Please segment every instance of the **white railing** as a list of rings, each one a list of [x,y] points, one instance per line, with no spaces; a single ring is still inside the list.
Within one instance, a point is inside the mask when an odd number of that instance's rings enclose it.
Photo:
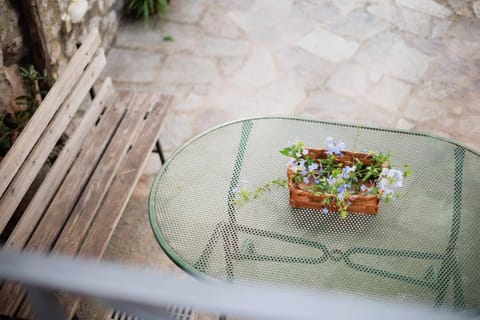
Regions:
[[[174,274],[142,270],[113,263],[99,263],[85,259],[71,259],[63,257],[21,253],[3,249],[0,253],[0,279],[21,282],[27,289],[35,312],[39,320],[53,320],[62,319],[62,313],[53,293],[57,291],[63,291],[90,296],[109,306],[144,319],[169,319],[164,311],[166,306],[171,305],[187,306],[199,311],[213,313],[221,313],[239,317],[259,319],[292,319],[299,320],[322,319],[349,319],[417,319],[421,320],[430,319],[440,320],[447,319],[478,319],[479,314],[433,310],[429,307],[401,304],[375,299],[307,290],[266,287],[256,285],[240,286],[212,280],[198,280],[190,278],[181,278]]]

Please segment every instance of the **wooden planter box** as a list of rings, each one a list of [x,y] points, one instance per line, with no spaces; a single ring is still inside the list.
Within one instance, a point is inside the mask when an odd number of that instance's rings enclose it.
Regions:
[[[300,189],[297,184],[294,183],[292,170],[288,167],[287,172],[289,192],[290,194],[290,205],[294,208],[303,208],[316,209],[320,210],[326,208],[332,212],[338,211],[333,200],[336,198],[332,195],[315,195],[308,191]],[[378,213],[379,205],[379,198],[374,195],[354,195],[349,198],[351,203],[347,208],[347,212],[374,215]],[[353,158],[358,158],[362,163],[367,165],[372,163],[371,156],[365,153],[355,153],[347,151],[343,151],[343,156],[336,156],[337,161],[351,166],[354,162]],[[307,148],[309,157],[314,160],[327,158],[327,150],[323,149]],[[327,198],[331,198],[332,200],[330,205],[325,205],[323,201]]]

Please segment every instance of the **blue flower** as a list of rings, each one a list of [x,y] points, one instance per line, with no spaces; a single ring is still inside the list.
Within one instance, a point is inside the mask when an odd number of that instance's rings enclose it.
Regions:
[[[355,167],[345,166],[342,171],[344,179],[348,179],[350,177],[350,173],[355,171]]]
[[[327,179],[327,183],[332,186],[333,185],[337,182],[337,178],[336,180],[332,175],[328,175],[330,176]]]
[[[340,184],[337,188],[337,190],[338,194],[342,194],[349,189],[350,185],[343,183],[344,184]]]
[[[313,171],[317,169],[318,169],[319,166],[318,163],[312,163],[312,164],[308,166],[308,170],[312,172]]]
[[[383,168],[379,181],[377,183],[377,188],[383,192],[382,196],[385,197],[395,194],[396,189],[403,186],[403,175],[401,171],[397,169],[393,169]]]
[[[341,150],[342,152],[345,148],[345,144],[342,142],[338,142],[340,143],[335,142],[332,137],[328,137],[326,140],[327,148],[327,154],[330,155],[335,154],[333,155],[338,155],[342,156]]]
[[[320,211],[324,214],[328,214],[329,212],[330,211],[326,208],[324,208]]]
[[[287,162],[287,166],[290,166],[291,167],[296,164],[296,160],[294,158],[290,158],[288,164]]]
[[[309,177],[304,177],[303,180],[304,183],[307,184],[311,181],[310,180]]]

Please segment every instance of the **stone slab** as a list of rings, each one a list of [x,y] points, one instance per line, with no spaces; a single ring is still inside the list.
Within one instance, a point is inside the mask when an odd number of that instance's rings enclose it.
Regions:
[[[371,14],[375,15],[389,22],[393,21],[396,15],[397,9],[392,3],[388,2],[382,2],[380,3],[376,3],[370,4],[367,8],[367,12]]]
[[[193,125],[192,118],[189,114],[169,112],[166,117],[164,123],[161,128],[159,135],[160,140],[162,145],[162,150],[172,152],[176,150],[180,145],[184,143],[190,139],[194,136],[193,129]]]
[[[252,7],[251,6],[251,11],[255,14],[262,17],[263,19],[271,21],[274,20],[281,21],[287,16],[288,16],[292,8],[293,0],[255,0]]]
[[[408,96],[410,92],[412,87],[404,82],[390,77],[384,77],[380,82],[373,90],[369,96],[368,101],[374,104],[378,105],[382,107],[387,111],[398,112],[400,108],[403,104]]]
[[[316,21],[321,23],[325,23],[334,20],[339,16],[340,10],[330,1],[325,2],[307,1],[302,1],[295,4],[310,17]]]
[[[286,48],[275,51],[275,55],[276,61],[280,68],[286,75],[288,80],[294,82],[308,90],[317,89],[323,86],[328,77],[333,73],[334,69],[328,62],[312,54],[311,54],[300,48],[295,47],[293,48]]]
[[[342,35],[348,36],[348,37],[360,40],[366,40],[380,33],[388,28],[389,26],[386,22],[379,18],[362,10],[355,10],[345,17],[339,19],[329,26],[329,30]]]
[[[160,69],[156,70],[158,74],[158,81],[163,84],[188,84],[211,83],[219,80],[220,78],[215,62],[211,59],[198,57],[190,54],[184,54],[182,53],[168,56]]]
[[[440,20],[433,25],[431,35],[432,39],[440,39],[446,35],[451,24],[451,21],[447,20]]]
[[[199,23],[200,26],[205,33],[213,35],[218,37],[218,36],[235,39],[240,37],[241,33],[240,29],[229,18],[224,11],[217,7],[210,7],[207,11]]]
[[[367,0],[334,0],[336,1],[332,1],[336,7],[340,10],[340,15],[344,16],[348,14],[354,10],[363,7],[367,2]]]
[[[429,66],[431,59],[414,48],[408,46],[403,42],[396,42],[393,46],[381,61],[379,66],[385,73],[401,79],[415,83],[418,83],[423,77]]]
[[[472,5],[473,10],[476,16],[479,17],[480,15],[480,1],[474,1],[474,3]]]
[[[327,87],[331,90],[349,96],[366,96],[370,88],[368,72],[362,67],[358,65],[354,64],[342,64],[339,68],[327,82]]]
[[[298,9],[294,9],[281,19],[278,16],[264,15],[253,12],[234,11],[228,13],[228,17],[240,28],[247,34],[248,38],[256,43],[276,49],[277,48],[288,47],[300,39],[310,31],[314,29],[315,25],[314,21]]]
[[[396,12],[394,20],[395,25],[401,30],[406,31],[411,33],[425,38],[431,35],[431,16],[424,13],[406,8],[399,7]]]
[[[432,0],[395,0],[396,4],[402,6],[421,12],[440,18],[446,18],[452,13],[451,10],[444,6],[439,4]]]
[[[354,57],[354,60],[362,64],[368,64],[370,65],[377,64],[385,58],[385,57],[395,44],[403,41],[401,35],[391,32],[386,32],[381,34],[367,42],[356,54]]]
[[[166,15],[167,20],[172,21],[184,23],[188,23],[193,24],[199,21],[208,3],[208,0],[198,0],[194,1],[186,0],[177,0],[169,2],[168,12]]]
[[[322,28],[317,28],[298,41],[298,46],[313,54],[318,56],[331,62],[339,62],[348,59],[353,56],[359,47],[359,44],[355,41],[347,40],[333,33]]]
[[[392,126],[396,123],[396,118],[382,108],[375,106],[367,106],[355,100],[324,90],[319,90],[311,93],[304,101],[301,106],[302,111],[301,115],[321,120],[357,124],[380,126]]]
[[[392,25],[397,26],[400,30],[424,37],[430,36],[431,30],[431,23],[432,17],[422,12],[413,10],[409,8],[401,6],[397,6],[388,2],[383,3],[376,3],[368,6],[367,11],[368,12],[387,21]]]
[[[275,80],[277,75],[275,66],[271,55],[269,51],[262,48],[257,48],[245,63],[238,71],[234,72],[230,80],[231,80],[234,85],[240,88],[245,88],[262,86],[270,83]]]
[[[229,57],[222,57],[218,58],[220,71],[221,71],[224,76],[230,76],[235,72],[241,68],[244,64],[247,58],[248,57],[236,56],[231,56]]]
[[[197,52],[207,56],[215,57],[232,56],[244,56],[248,54],[250,50],[250,45],[247,41],[241,40],[234,40],[208,36],[203,37],[199,37],[197,46],[198,48]]]
[[[116,38],[116,46],[124,48],[153,50],[161,52],[170,52],[188,49],[198,46],[199,29],[194,26],[171,22],[165,22],[161,24],[161,31],[154,28],[145,28],[144,24],[141,20],[137,22],[125,25],[121,29]],[[167,42],[163,41],[164,35],[171,35],[174,41]]]
[[[395,127],[401,129],[406,130],[410,130],[415,128],[415,124],[412,122],[404,118],[402,118],[396,123]]]
[[[190,94],[183,99],[182,99],[177,103],[176,103],[174,107],[176,111],[181,112],[190,112],[201,109],[204,104],[205,96],[194,93],[190,93]]]
[[[154,52],[141,51],[128,49],[112,48],[108,54],[107,63],[102,75],[109,75],[114,81],[140,83],[148,83],[155,80],[155,72],[159,69],[161,60],[161,55]]]
[[[447,115],[448,111],[446,106],[439,102],[415,97],[410,98],[405,111],[404,117],[409,120],[417,122],[423,122],[437,118],[443,117]]]
[[[215,90],[209,97],[210,105],[220,110],[227,110],[232,120],[249,116],[272,115],[291,115],[295,114],[298,106],[305,96],[305,92],[292,83],[286,82],[277,82],[264,87],[255,89],[248,88],[240,89],[227,89],[221,92]]]

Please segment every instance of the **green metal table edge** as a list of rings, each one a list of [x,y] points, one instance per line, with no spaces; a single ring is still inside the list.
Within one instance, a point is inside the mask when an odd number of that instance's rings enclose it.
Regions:
[[[157,224],[154,212],[154,201],[155,187],[162,176],[176,157],[179,154],[186,148],[197,140],[210,133],[225,127],[250,121],[263,120],[284,120],[303,121],[313,123],[339,126],[351,128],[356,128],[381,131],[395,133],[399,133],[417,136],[427,137],[454,145],[469,151],[480,157],[480,153],[456,141],[430,133],[412,130],[408,130],[375,126],[361,125],[357,124],[334,122],[319,120],[303,117],[281,116],[259,116],[255,117],[244,118],[224,123],[214,127],[197,135],[185,143],[172,154],[156,175],[150,190],[148,206],[149,221],[153,231],[154,235],[165,254],[180,268],[186,272],[200,279],[217,279],[207,274],[197,270],[194,266],[189,264],[182,259],[168,243],[163,236]]]

